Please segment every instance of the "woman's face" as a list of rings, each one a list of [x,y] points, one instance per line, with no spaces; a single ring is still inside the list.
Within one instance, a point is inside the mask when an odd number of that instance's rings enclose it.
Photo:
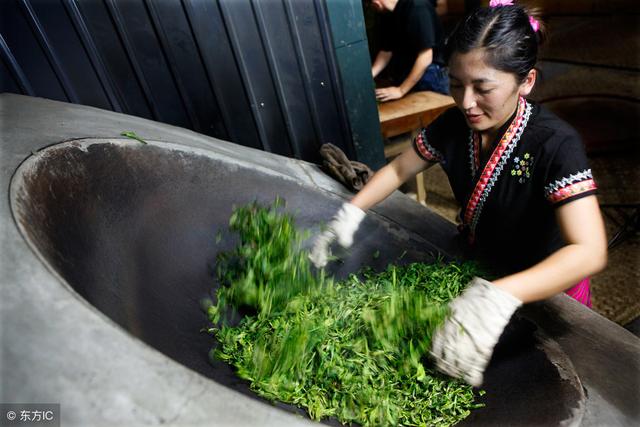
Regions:
[[[475,49],[467,53],[454,53],[449,62],[450,84],[450,92],[457,105],[462,111],[470,128],[477,132],[493,134],[508,120],[515,110],[520,95],[525,96],[529,94],[535,82],[535,70],[531,70],[523,83],[519,84],[514,74],[500,71],[484,62],[484,49]]]

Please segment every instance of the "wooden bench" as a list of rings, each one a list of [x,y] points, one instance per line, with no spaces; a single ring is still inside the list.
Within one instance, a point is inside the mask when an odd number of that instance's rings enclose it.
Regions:
[[[454,105],[453,98],[447,95],[443,95],[435,92],[422,91],[411,93],[400,99],[378,104],[379,116],[383,138],[388,138],[412,131],[428,125],[440,114],[447,109]]]
[[[452,97],[434,92],[423,91],[411,93],[400,99],[378,104],[379,117],[382,135],[386,143],[389,138],[413,131],[428,125],[433,121],[443,112],[455,104]],[[390,159],[398,155],[411,144],[411,139],[392,144],[385,144],[384,153],[386,159]],[[423,173],[418,173],[416,177],[416,189],[418,202],[424,204],[426,200],[426,193]]]

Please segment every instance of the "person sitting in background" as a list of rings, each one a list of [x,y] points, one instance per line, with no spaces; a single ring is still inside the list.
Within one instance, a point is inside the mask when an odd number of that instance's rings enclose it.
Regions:
[[[348,247],[365,215],[365,211],[385,199],[404,182],[421,171],[437,163],[442,165],[461,208],[460,229],[470,253],[493,271],[497,278],[492,282],[476,277],[461,295],[450,304],[451,315],[433,335],[431,354],[439,370],[479,386],[495,345],[514,312],[524,303],[542,300],[562,292],[590,307],[589,277],[605,268],[607,260],[607,243],[603,220],[595,194],[596,187],[581,138],[573,128],[545,108],[526,99],[535,85],[537,73],[535,67],[541,34],[540,21],[511,0],[491,0],[491,7],[478,9],[460,23],[447,42],[446,53],[449,69],[451,94],[456,104],[419,132],[408,149],[376,173],[349,203],[345,203],[315,242],[310,257],[316,266],[325,266],[333,240]]]
[[[388,69],[392,86],[376,89],[376,98],[383,102],[401,98],[411,91],[432,91],[448,94],[448,79],[443,64],[442,54],[443,30],[435,10],[437,0],[370,0],[370,6],[375,10],[382,13],[381,20],[381,49],[377,54],[372,65],[372,74],[375,79],[383,70]]]

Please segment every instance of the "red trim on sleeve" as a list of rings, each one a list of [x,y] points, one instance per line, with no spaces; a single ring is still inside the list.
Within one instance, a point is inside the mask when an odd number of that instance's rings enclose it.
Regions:
[[[438,162],[442,160],[441,155],[427,143],[426,143],[424,134],[426,130],[422,129],[418,134],[415,139],[415,143],[414,144],[420,156],[427,161]]]
[[[589,179],[579,182],[573,183],[557,190],[549,194],[547,197],[550,202],[554,204],[565,200],[569,198],[583,193],[589,191],[596,190],[597,187],[593,179]]]

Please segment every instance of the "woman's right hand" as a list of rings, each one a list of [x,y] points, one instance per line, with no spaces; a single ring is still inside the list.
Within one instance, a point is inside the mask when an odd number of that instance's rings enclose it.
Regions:
[[[424,160],[417,154],[413,147],[408,147],[404,152],[395,158],[392,162],[380,169],[356,195],[350,203],[344,203],[337,213],[328,224],[327,229],[318,236],[310,253],[309,257],[316,267],[320,268],[325,266],[331,254],[331,244],[337,240],[342,247],[347,248],[351,246],[354,235],[365,215],[365,210],[374,206],[386,198],[404,182],[411,177],[435,163]]]
[[[349,248],[352,244],[354,235],[365,216],[365,212],[356,206],[348,202],[343,204],[339,210],[328,224],[326,229],[317,237],[309,256],[314,265],[318,268],[325,267],[331,254],[331,246],[336,240],[344,248]]]

